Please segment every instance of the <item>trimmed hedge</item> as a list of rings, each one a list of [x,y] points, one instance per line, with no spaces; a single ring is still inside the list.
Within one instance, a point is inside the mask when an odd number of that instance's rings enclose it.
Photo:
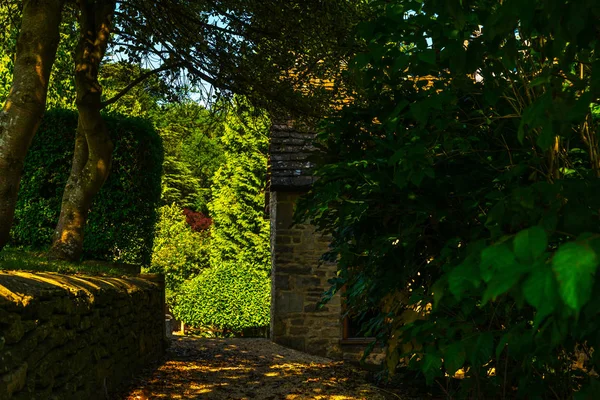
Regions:
[[[156,210],[160,200],[163,151],[161,139],[149,122],[136,118],[130,118],[119,115],[104,115],[115,147],[112,170],[110,176],[93,203],[86,226],[83,258],[135,264],[149,265],[152,253],[154,229],[157,218]],[[26,159],[12,232],[13,244],[37,248],[44,248],[50,245],[53,232],[59,216],[63,191],[71,168],[75,135],[77,124],[77,112],[64,110],[53,110],[46,113],[35,137]]]
[[[210,327],[238,333],[251,328],[260,328],[269,324],[270,316],[270,283],[268,272],[262,270],[246,269],[236,265],[228,264],[206,269],[193,279],[185,282],[182,286],[176,304],[173,308],[175,318],[179,319],[195,327]]]

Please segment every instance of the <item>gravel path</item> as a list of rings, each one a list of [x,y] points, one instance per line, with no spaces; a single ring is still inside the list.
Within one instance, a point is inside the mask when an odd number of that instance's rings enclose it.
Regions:
[[[365,373],[328,359],[309,355],[277,345],[266,339],[208,339],[188,337],[180,337],[173,340],[165,361],[159,368],[137,380],[134,388],[122,397],[129,400],[154,399],[171,399],[300,400],[306,399],[327,400],[357,400],[361,399],[376,400],[401,399],[400,397],[367,384]]]

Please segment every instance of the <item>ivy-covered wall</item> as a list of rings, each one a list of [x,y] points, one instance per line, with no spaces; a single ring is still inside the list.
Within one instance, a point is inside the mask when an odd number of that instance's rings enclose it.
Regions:
[[[159,275],[143,275],[133,278],[117,278],[70,276],[51,273],[0,272],[0,399],[44,400],[49,399],[104,399],[111,395],[136,372],[163,353],[165,346],[164,296],[164,278]]]

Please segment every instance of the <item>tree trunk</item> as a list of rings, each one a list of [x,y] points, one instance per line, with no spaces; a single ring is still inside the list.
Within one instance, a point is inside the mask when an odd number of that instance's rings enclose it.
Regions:
[[[12,87],[0,114],[0,251],[9,239],[9,234],[13,221],[18,191],[25,157],[45,110],[48,85],[51,69],[54,62],[59,41],[59,28],[64,0],[31,0],[23,2],[22,22],[17,44]]]
[[[77,93],[78,125],[72,169],[63,196],[60,217],[55,231],[50,255],[54,258],[74,261],[79,259],[83,250],[84,230],[92,201],[108,177],[111,165],[113,147],[107,127],[101,115],[101,95],[102,89],[98,81],[99,67],[107,46],[110,35],[111,20],[115,9],[115,1],[89,0],[80,0],[81,14],[80,22],[81,36],[75,55],[75,85]]]

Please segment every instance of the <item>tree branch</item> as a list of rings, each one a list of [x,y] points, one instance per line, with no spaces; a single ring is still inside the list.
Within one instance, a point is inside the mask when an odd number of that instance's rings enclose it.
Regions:
[[[101,109],[116,102],[134,87],[153,75],[157,74],[164,71],[184,65],[182,64],[184,63],[178,62],[179,63],[167,64],[153,70],[147,72],[141,75],[130,83],[117,94],[112,98],[101,103]]]

